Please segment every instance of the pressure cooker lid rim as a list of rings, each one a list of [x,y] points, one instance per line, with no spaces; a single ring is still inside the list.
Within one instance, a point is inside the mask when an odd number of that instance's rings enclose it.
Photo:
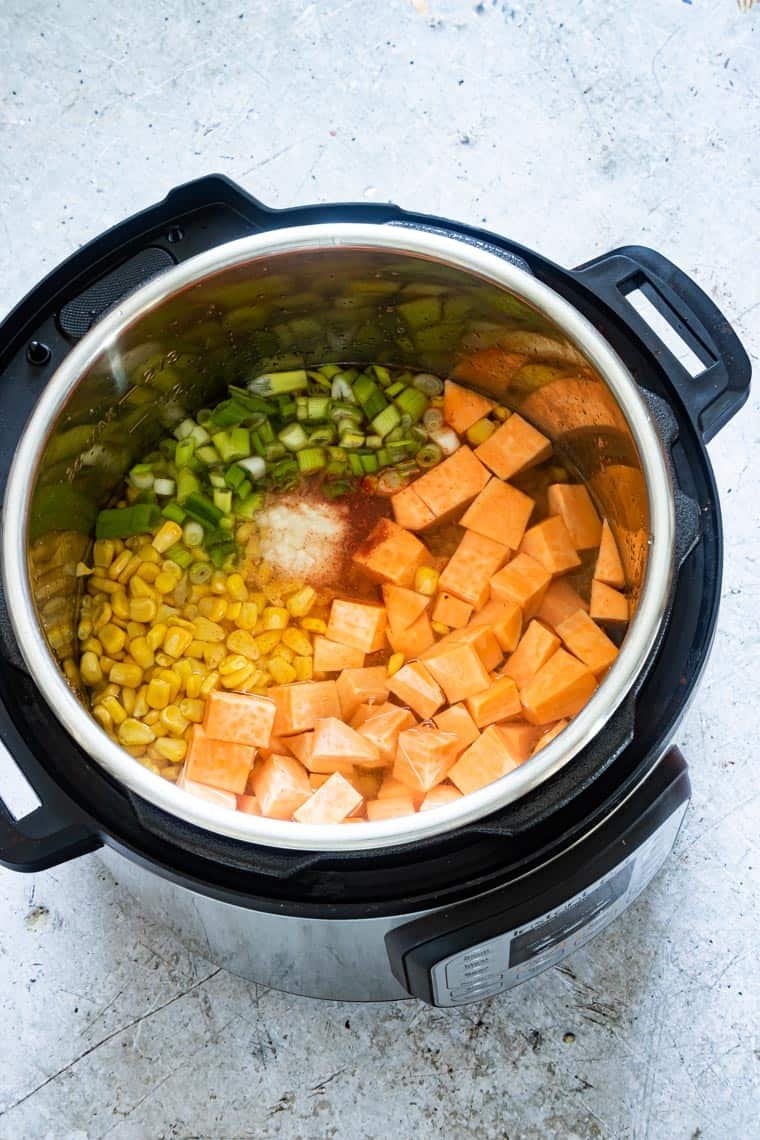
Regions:
[[[235,839],[294,850],[368,850],[430,837],[468,824],[523,796],[553,775],[597,735],[645,668],[660,628],[672,577],[675,524],[674,501],[666,462],[650,412],[625,364],[587,319],[558,293],[523,269],[480,246],[474,246],[440,234],[365,223],[315,224],[250,236],[219,246],[177,265],[132,294],[90,330],[59,366],[39,399],[16,450],[6,486],[2,552],[3,576],[11,619],[21,652],[45,699],[66,729],[112,776],[137,795],[186,822]],[[78,380],[103,354],[113,350],[125,329],[173,296],[211,275],[263,256],[338,250],[372,250],[423,258],[452,266],[513,292],[553,320],[603,377],[624,412],[639,452],[649,500],[650,540],[645,578],[637,610],[616,661],[590,701],[561,734],[532,759],[499,780],[447,806],[379,823],[328,826],[297,824],[237,813],[192,796],[141,765],[107,737],[71,690],[54,661],[35,616],[26,557],[31,472],[35,471],[57,418]]]

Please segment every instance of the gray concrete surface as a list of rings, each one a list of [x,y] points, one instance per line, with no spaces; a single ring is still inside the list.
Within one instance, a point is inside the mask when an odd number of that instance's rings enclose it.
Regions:
[[[6,0],[0,7],[0,313],[76,246],[182,181],[210,171],[224,171],[273,206],[332,199],[394,199],[407,206],[489,225],[572,265],[624,242],[648,243],[671,256],[718,300],[757,360],[760,347],[760,9],[741,10],[733,0],[640,0],[635,5],[569,0],[449,0],[218,2],[156,0],[116,6],[87,0]],[[190,955],[162,927],[147,923],[94,856],[30,878],[0,872],[0,1138],[68,1140],[167,1138],[351,1137],[626,1138],[633,1140],[750,1140],[758,1135],[758,859],[757,697],[760,407],[757,397],[711,446],[724,508],[727,556],[720,629],[703,686],[678,737],[692,763],[693,801],[673,859],[623,920],[566,964],[506,997],[448,1014],[409,1002],[381,1007],[317,1003],[249,985]]]

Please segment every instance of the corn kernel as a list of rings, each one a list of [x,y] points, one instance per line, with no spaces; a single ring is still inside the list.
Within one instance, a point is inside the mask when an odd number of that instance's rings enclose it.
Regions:
[[[110,715],[114,725],[119,726],[126,719],[127,715],[125,710],[115,696],[108,696],[103,699],[100,707],[104,708]]]
[[[168,682],[162,678],[155,677],[150,680],[147,690],[146,699],[149,708],[159,711],[167,707],[170,702],[171,696],[171,691]]]
[[[93,700],[93,706],[95,703],[102,702],[107,696],[113,696],[118,697],[120,690],[119,686],[114,685],[110,683],[106,683],[98,687],[97,692]]]
[[[114,731],[113,719],[107,709],[102,705],[98,705],[92,709],[92,714],[100,726],[108,733],[112,735]]]
[[[199,723],[203,720],[204,714],[204,701],[197,699],[186,698],[181,701],[179,707],[180,713],[189,721],[195,723]]]
[[[509,418],[512,413],[509,409],[502,405],[496,404],[492,410],[492,413],[495,418],[501,422],[505,422]]]
[[[219,676],[218,672],[214,671],[209,673],[207,677],[203,681],[200,687],[199,696],[205,699],[216,689],[219,681]]]
[[[162,644],[168,628],[166,624],[159,623],[152,626],[145,635],[148,646],[154,653]]]
[[[63,667],[64,673],[71,685],[77,687],[80,683],[80,675],[78,666],[73,658],[69,657],[63,663]]]
[[[153,584],[155,588],[161,595],[165,595],[171,593],[175,587],[176,583],[176,578],[167,571],[161,570],[157,575]]]
[[[160,569],[155,563],[143,561],[137,571],[137,575],[152,585],[160,573]]]
[[[415,574],[414,589],[419,593],[432,597],[436,592],[438,584],[439,574],[436,570],[431,567],[419,567]]]
[[[164,553],[182,539],[182,527],[178,524],[170,520],[166,520],[162,525],[152,540],[152,545],[155,550],[160,553]]]
[[[403,653],[395,653],[391,655],[387,664],[387,676],[393,676],[403,665],[405,659]]]
[[[178,658],[183,655],[187,648],[194,639],[192,630],[185,629],[176,624],[176,618],[173,623],[168,629],[163,641],[163,649],[165,653],[174,658]]]
[[[293,682],[297,679],[297,674],[295,668],[282,658],[277,658],[273,657],[269,664],[269,672],[277,684],[285,684]]]
[[[276,629],[259,634],[255,639],[261,655],[266,656],[270,654],[275,647],[279,643],[281,636],[281,631]]]
[[[223,676],[240,670],[250,664],[249,660],[241,654],[227,654],[220,664],[218,671]]]
[[[118,582],[105,578],[97,577],[93,575],[88,579],[87,586],[88,591],[93,594],[104,593],[111,595],[117,593],[120,589]]]
[[[289,623],[290,615],[285,607],[269,606],[264,609],[262,616],[263,627],[265,631],[285,629]]]
[[[160,723],[166,732],[175,736],[181,736],[189,726],[190,722],[182,715],[178,706],[174,704],[170,704],[160,713]]]
[[[120,574],[118,580],[121,584],[125,584],[131,581],[142,564],[142,560],[139,554],[134,553],[125,567]]]
[[[102,627],[99,633],[99,638],[106,652],[111,656],[115,656],[123,651],[127,639],[125,631],[110,623]]]
[[[116,581],[129,564],[132,558],[132,553],[128,550],[124,550],[116,557],[109,567],[107,572],[109,580]]]
[[[145,637],[147,632],[147,626],[141,622],[130,621],[125,624],[126,632],[128,641],[141,637]]]
[[[295,658],[295,653],[287,646],[281,642],[274,648],[271,655],[271,659],[280,659],[292,664]]]
[[[147,695],[148,685],[144,684],[137,690],[134,707],[131,714],[140,720],[145,716],[149,709],[147,701]]]
[[[93,622],[88,619],[81,619],[77,629],[77,636],[80,642],[87,640],[94,632]]]
[[[217,621],[213,621],[203,616],[197,616],[193,622],[193,630],[196,639],[207,643],[224,642],[225,638],[225,632],[223,628]]]
[[[93,613],[93,629],[97,632],[110,622],[112,617],[114,616],[112,606],[104,600],[100,600]]]
[[[231,622],[236,623],[238,619],[243,603],[239,601],[231,601],[233,602],[228,602],[226,612],[226,619]]]
[[[134,718],[127,718],[118,726],[118,739],[121,744],[131,746],[144,746],[150,744],[155,739],[155,735],[150,726],[140,722]]]
[[[118,662],[114,664],[109,673],[109,680],[113,683],[131,688],[136,688],[142,683],[143,677],[143,670],[136,664],[125,662]]]
[[[212,577],[210,583],[212,593],[222,595],[226,592],[226,577],[221,571],[217,571],[212,574]]]
[[[302,618],[306,616],[313,606],[316,600],[316,592],[311,586],[305,586],[289,597],[286,604],[289,611],[293,617]]]
[[[300,621],[301,628],[309,632],[316,633],[325,634],[327,629],[327,624],[323,619],[310,617],[306,617]]]
[[[187,749],[187,745],[185,741],[181,740],[171,739],[167,737],[158,737],[152,746],[156,753],[162,758],[172,763],[178,764],[184,759]]]
[[[142,718],[145,724],[152,726],[159,724],[160,714],[159,710],[152,709]]]
[[[296,680],[301,681],[310,680],[313,675],[313,659],[310,657],[297,656],[293,663],[293,667],[296,673]]]
[[[102,654],[100,658],[100,664],[104,674],[109,672],[117,663],[117,661],[106,655]]]
[[[187,680],[185,687],[185,690],[188,698],[196,698],[199,696],[203,682],[203,674],[192,674]]]
[[[218,622],[226,615],[227,603],[224,598],[216,596],[210,594],[200,600],[198,604],[199,614],[211,621]]]
[[[295,653],[301,656],[309,656],[313,654],[313,648],[311,640],[303,630],[292,627],[283,631],[282,638],[283,643]]]
[[[93,545],[92,559],[94,566],[101,568],[107,568],[111,563],[114,557],[115,553],[114,543],[110,540],[97,540]]]
[[[241,604],[241,607],[236,622],[239,628],[248,631],[253,629],[258,621],[259,611],[258,607],[255,602],[248,601]]]
[[[441,622],[433,621],[431,624],[432,631],[441,636],[448,634],[450,631],[450,627]]]
[[[467,441],[474,447],[483,443],[496,431],[496,426],[489,418],[482,418],[470,426],[465,433]]]
[[[230,633],[226,640],[227,647],[232,654],[240,654],[253,661],[257,661],[260,655],[260,651],[256,641],[252,635],[247,631],[238,629]]]
[[[181,689],[182,685],[181,677],[172,669],[164,668],[157,675],[168,682],[170,689],[170,701],[175,701]]]
[[[190,644],[185,651],[186,656],[198,660],[202,660],[206,643],[203,642],[195,638]]]
[[[247,686],[257,672],[256,666],[248,662],[246,666],[240,669],[221,677],[221,684],[225,689],[232,690],[240,690]]]
[[[111,595],[110,603],[113,616],[123,619],[129,619],[129,602],[125,592],[120,589]]]
[[[145,670],[151,668],[155,662],[154,653],[146,637],[135,637],[129,641],[129,650],[130,654],[138,665]]]
[[[152,598],[146,597],[132,597],[129,603],[129,615],[131,620],[143,623],[150,623],[155,619],[157,612],[157,604]]]
[[[129,716],[133,716],[136,699],[136,690],[128,687],[123,687],[121,694],[121,701],[122,705]]]
[[[157,592],[153,586],[144,579],[133,575],[129,580],[129,593],[132,599],[151,599],[157,602],[158,598]]]
[[[226,592],[233,600],[242,602],[248,600],[248,590],[242,577],[239,573],[232,573],[227,577],[226,588]]]

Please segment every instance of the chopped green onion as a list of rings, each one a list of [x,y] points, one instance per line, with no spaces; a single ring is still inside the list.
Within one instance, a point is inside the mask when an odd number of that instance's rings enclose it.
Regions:
[[[375,454],[370,453],[359,456],[362,469],[365,474],[371,474],[377,472],[379,468],[379,465]]]
[[[269,462],[282,458],[287,454],[287,450],[282,443],[277,442],[266,444],[264,451],[264,457],[268,463]]]
[[[183,527],[183,540],[185,545],[189,548],[193,548],[202,545],[205,533],[203,526],[199,523],[193,520],[188,520]]]
[[[225,431],[216,433],[213,437],[213,442],[223,462],[230,463],[247,457],[251,454],[250,435],[247,429],[240,427],[235,427]]]
[[[379,449],[382,445],[383,440],[381,436],[376,434],[367,434],[365,442],[367,447],[373,450]]]
[[[215,506],[225,515],[229,515],[232,509],[232,490],[213,489],[213,501]]]
[[[428,373],[420,373],[415,375],[412,381],[413,388],[422,392],[428,397],[439,396],[443,391],[443,383],[439,377]]]
[[[423,426],[429,431],[444,427],[444,416],[443,411],[439,408],[429,407],[425,412],[422,418]]]
[[[275,441],[275,432],[269,420],[267,420],[259,426],[257,430],[259,437],[264,445]]]
[[[150,464],[143,463],[133,466],[129,473],[129,478],[132,485],[140,490],[148,490],[152,488],[154,481],[154,475]]]
[[[226,474],[220,469],[214,469],[209,472],[209,481],[212,487],[215,488],[224,489],[227,485]]]
[[[389,404],[377,415],[372,419],[371,424],[373,431],[382,438],[400,424],[401,418],[399,411],[393,404]]]
[[[413,387],[407,387],[394,398],[394,403],[401,412],[411,417],[411,422],[418,422],[423,416],[429,405],[429,401],[425,393]]]
[[[324,483],[322,490],[326,497],[333,499],[349,493],[353,490],[353,484],[346,480]]]
[[[388,369],[383,366],[376,364],[372,364],[370,367],[370,371],[374,373],[375,377],[382,387],[386,388],[390,385],[392,377]]]
[[[385,389],[385,394],[387,398],[392,399],[394,398],[408,386],[402,381],[398,380]]]
[[[422,469],[426,469],[437,465],[443,457],[441,449],[436,443],[430,442],[420,448],[415,457],[417,465]]]
[[[205,526],[215,526],[222,517],[225,512],[219,508],[204,495],[198,492],[192,492],[186,499],[183,505],[187,515],[191,518]]]
[[[174,453],[174,462],[177,468],[190,466],[195,455],[196,445],[192,436],[188,436],[177,442]]]
[[[331,388],[331,395],[333,400],[355,403],[356,399],[352,386],[343,374],[339,373],[333,378]]]
[[[264,505],[264,495],[258,491],[249,495],[244,499],[239,500],[236,505],[236,513],[239,517],[251,519]]]
[[[247,476],[243,463],[250,463],[250,458],[228,468],[223,477],[223,481],[220,485],[213,480],[214,472],[211,473],[212,481],[212,485],[222,487],[228,487],[235,491],[246,480]]]
[[[308,438],[302,426],[298,422],[289,424],[278,433],[278,438],[285,447],[291,451],[297,451],[308,445]]]
[[[266,473],[266,464],[263,458],[256,456],[252,456],[240,460],[237,465],[238,468],[248,473],[256,480],[263,478]]]
[[[443,427],[443,428],[431,430],[429,434],[432,441],[436,443],[441,450],[444,456],[448,456],[454,453],[461,445],[458,435],[451,428]]]
[[[193,561],[192,556],[189,551],[180,544],[176,544],[166,552],[165,557],[178,565],[185,570]]]
[[[365,442],[365,438],[362,433],[350,428],[345,428],[340,435],[340,446],[347,449],[354,449],[363,446]]]
[[[204,445],[196,450],[196,457],[207,466],[214,466],[220,462],[221,456],[218,450],[213,445]]]
[[[209,581],[212,575],[212,570],[208,563],[201,562],[197,562],[191,566],[188,573],[191,584],[198,585],[202,585]]]
[[[182,505],[189,495],[200,490],[200,482],[194,473],[188,468],[182,468],[177,473],[177,498]]]
[[[340,366],[334,363],[328,363],[320,366],[319,371],[327,380],[331,380],[343,371]]]
[[[181,421],[173,430],[173,434],[177,440],[182,440],[190,436],[196,425],[194,421],[188,418]]]
[[[336,427],[332,424],[324,424],[316,427],[310,432],[308,438],[309,444],[320,445],[326,445],[335,443],[337,435]]]
[[[297,456],[298,466],[302,474],[310,474],[325,467],[326,463],[325,453],[321,447],[309,447],[298,451]]]
[[[308,388],[308,379],[306,370],[297,370],[275,373],[264,374],[250,381],[247,386],[250,393],[260,396],[270,396],[302,390]]]
[[[211,437],[204,427],[198,424],[193,427],[190,437],[193,441],[196,447],[201,446],[209,442]]]
[[[134,504],[130,507],[101,510],[97,516],[95,533],[97,539],[122,538],[128,538],[150,531],[156,527],[160,518],[160,512],[154,504]]]
[[[169,502],[161,511],[162,516],[171,521],[182,524],[186,516],[184,510],[175,502]]]
[[[154,479],[153,489],[158,496],[170,496],[175,493],[176,485],[174,480],[166,477],[158,477]]]
[[[362,463],[362,456],[361,456],[355,452],[351,452],[348,457],[349,465],[353,474],[357,475],[361,475],[365,472]]]

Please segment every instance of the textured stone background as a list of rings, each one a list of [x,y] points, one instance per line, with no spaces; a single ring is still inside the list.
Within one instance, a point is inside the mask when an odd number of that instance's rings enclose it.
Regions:
[[[113,5],[91,0],[6,0],[0,7],[0,314],[75,247],[182,181],[212,171],[225,172],[275,207],[315,200],[394,199],[405,206],[486,224],[572,265],[627,241],[652,245],[668,254],[716,298],[758,360],[760,336],[760,8],[742,12],[733,0],[639,0],[634,6],[582,0],[471,3],[466,0],[160,1]],[[727,555],[720,628],[704,684],[678,737],[692,763],[693,801],[673,859],[624,919],[564,965],[501,999],[446,1014],[411,1002],[377,1007],[313,1002],[249,985],[188,954],[163,928],[147,923],[94,857],[30,878],[0,872],[0,1136],[3,1140],[279,1137],[463,1137],[747,1140],[758,1135],[758,785],[755,741],[758,663],[758,398],[710,446],[724,507]]]

